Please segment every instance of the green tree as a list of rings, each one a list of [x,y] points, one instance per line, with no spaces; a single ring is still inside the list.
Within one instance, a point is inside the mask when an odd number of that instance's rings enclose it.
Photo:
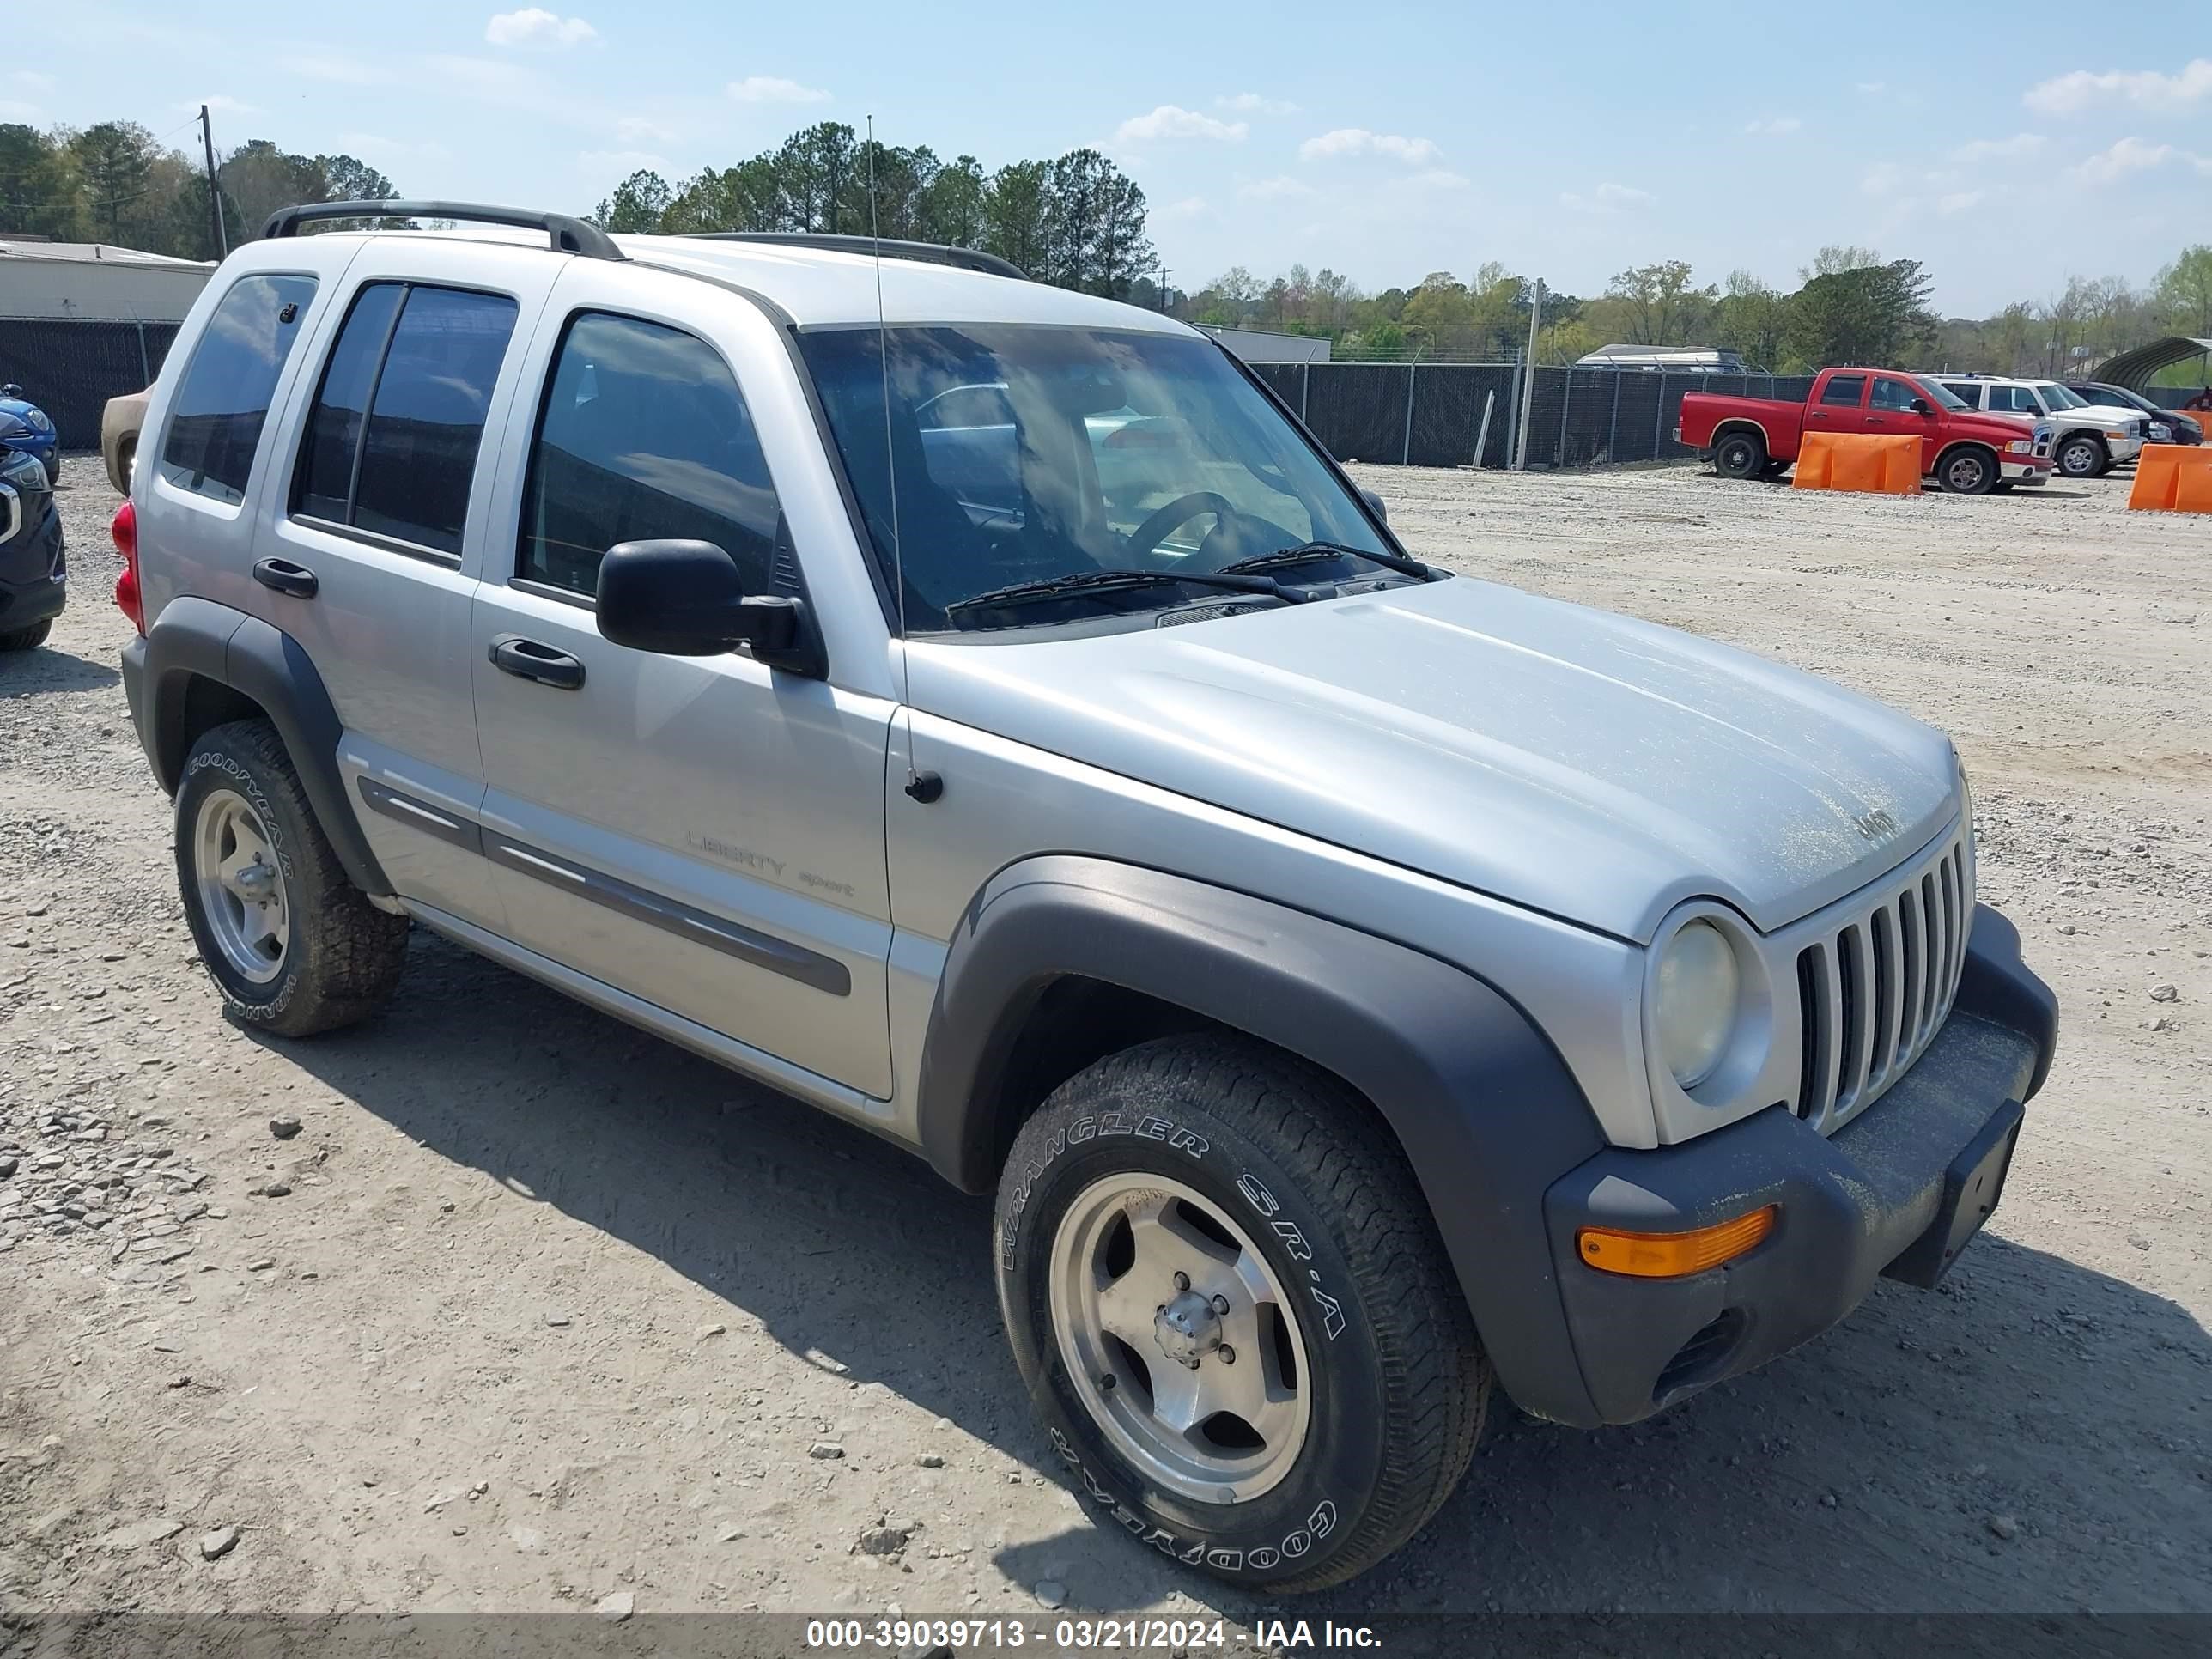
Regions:
[[[1801,283],[1808,283],[1819,276],[1840,275],[1851,270],[1875,267],[1883,264],[1879,252],[1872,247],[1847,245],[1825,245],[1816,252],[1812,262],[1800,270]]]
[[[918,234],[925,240],[960,246],[976,246],[986,234],[985,210],[989,185],[978,161],[973,155],[963,155],[937,169],[921,191],[918,204],[920,222]]]
[[[1621,271],[1608,284],[1607,295],[1622,302],[1632,343],[1659,346],[1686,343],[1709,318],[1718,295],[1715,287],[1692,288],[1692,267],[1684,261],[1666,261]]]
[[[1813,278],[1790,300],[1786,339],[1794,360],[1809,368],[1848,363],[1900,366],[1935,343],[1939,322],[1926,304],[1931,283],[1917,261],[1901,259],[1880,266],[1855,268]]]
[[[78,234],[80,184],[68,146],[55,143],[27,124],[0,123],[0,227],[67,240]]]
[[[283,152],[268,139],[255,139],[241,146],[220,165],[217,174],[223,191],[238,210],[240,221],[232,228],[234,243],[258,235],[268,217],[282,206],[331,199],[322,168],[314,158]]]
[[[2153,291],[2159,325],[2170,333],[2190,337],[2212,337],[2212,245],[2198,244],[2185,246],[2173,263],[2157,273]]]
[[[1050,163],[1032,161],[1012,163],[1000,168],[992,177],[983,204],[983,248],[1027,271],[1041,274],[1047,252]]]
[[[1747,365],[1771,368],[1783,359],[1790,305],[1785,297],[1745,270],[1730,272],[1714,311],[1712,339],[1717,345],[1736,351]]]
[[[663,216],[674,198],[670,186],[657,173],[641,168],[618,184],[611,198],[602,200],[591,217],[605,229],[618,233],[653,233],[661,231]]]
[[[148,198],[154,160],[160,153],[150,133],[142,126],[129,122],[103,122],[75,135],[70,144],[72,160],[85,193],[84,209],[93,228],[112,243],[125,243],[125,226],[136,225],[149,216]]]

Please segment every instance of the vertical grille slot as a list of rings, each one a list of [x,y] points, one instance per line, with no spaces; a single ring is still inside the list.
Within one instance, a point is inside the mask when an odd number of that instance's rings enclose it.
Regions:
[[[1900,1058],[1914,1051],[1921,1026],[1923,989],[1925,980],[1925,936],[1916,888],[1908,887],[1899,897],[1896,906],[1903,969],[1899,996],[1900,1010],[1894,1054]]]
[[[1887,906],[1875,910],[1870,922],[1870,950],[1873,991],[1871,1052],[1865,1073],[1869,1085],[1885,1073],[1895,1047],[1900,956],[1894,918]]]
[[[1796,1098],[1798,1115],[1817,1122],[1824,1116],[1826,1106],[1826,1091],[1833,1040],[1832,1028],[1827,1019],[1825,952],[1817,945],[1801,950],[1797,960],[1802,1044],[1800,1085]]]
[[[1948,981],[1949,928],[1938,901],[1936,877],[1932,873],[1923,877],[1917,889],[1925,944],[1923,954],[1926,965],[1920,1018],[1920,1036],[1932,1036]]]
[[[1839,1111],[1852,1104],[1868,1073],[1869,1052],[1871,1034],[1866,1017],[1867,977],[1863,935],[1858,926],[1844,927],[1837,939],[1837,953],[1842,1005],[1838,1076],[1832,1102]]]

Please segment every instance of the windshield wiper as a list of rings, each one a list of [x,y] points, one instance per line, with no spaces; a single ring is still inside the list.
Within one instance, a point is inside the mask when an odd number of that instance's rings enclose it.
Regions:
[[[1291,568],[1341,556],[1357,557],[1425,580],[1436,579],[1437,573],[1425,563],[1402,555],[1370,551],[1334,542],[1312,541],[1269,554],[1252,556],[1222,567],[1226,573],[1252,572]]]
[[[948,616],[967,611],[1020,605],[1070,594],[1126,591],[1148,586],[1184,584],[1262,594],[1293,604],[1312,598],[1264,575],[1202,571],[1181,572],[1140,568],[1087,571],[1017,584],[958,600],[945,607]]]

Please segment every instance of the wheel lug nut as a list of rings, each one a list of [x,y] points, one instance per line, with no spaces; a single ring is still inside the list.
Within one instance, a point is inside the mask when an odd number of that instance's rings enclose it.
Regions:
[[[1187,1291],[1190,1287],[1190,1281],[1187,1273],[1176,1272],[1173,1276],[1176,1288],[1178,1292]]]
[[[1216,1294],[1212,1300],[1212,1310],[1217,1316],[1226,1315],[1230,1310],[1230,1304],[1226,1296]]]
[[[1224,1364],[1233,1364],[1236,1361],[1236,1352],[1232,1346],[1224,1344],[1217,1350],[1218,1355]]]

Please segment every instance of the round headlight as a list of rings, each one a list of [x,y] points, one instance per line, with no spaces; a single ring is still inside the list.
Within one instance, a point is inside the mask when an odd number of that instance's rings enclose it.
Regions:
[[[1740,972],[1733,947],[1719,929],[1705,921],[1691,921],[1678,930],[1667,946],[1657,973],[1656,1024],[1661,1054],[1680,1087],[1691,1088],[1707,1079],[1725,1053],[1735,1028],[1739,1004]]]

